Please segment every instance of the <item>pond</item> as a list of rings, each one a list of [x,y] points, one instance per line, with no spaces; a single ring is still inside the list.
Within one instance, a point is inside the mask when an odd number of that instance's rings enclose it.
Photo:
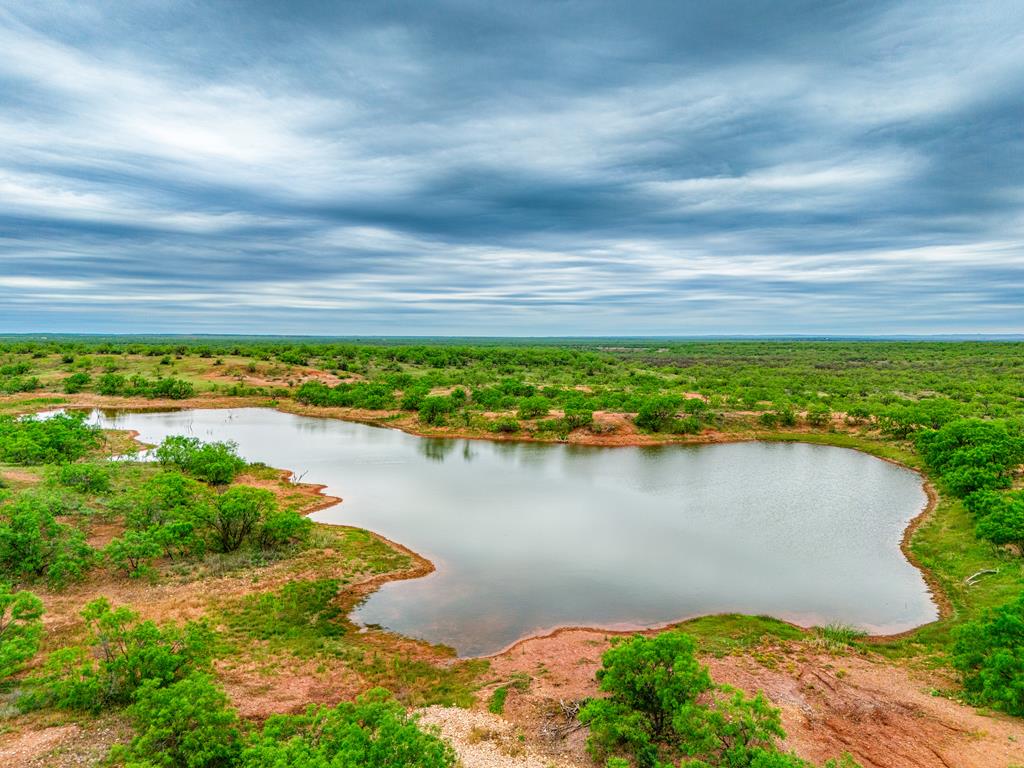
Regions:
[[[455,648],[462,657],[496,652],[521,638],[563,626],[597,626],[612,629],[653,626],[703,614],[730,612],[770,615],[806,626],[840,621],[878,634],[904,631],[938,617],[921,573],[907,561],[899,546],[905,527],[927,504],[920,477],[914,472],[853,450],[807,444],[754,442],[700,446],[605,448],[519,442],[425,439],[394,430],[330,419],[295,416],[268,409],[239,409],[93,415],[105,427],[137,430],[142,440],[153,444],[174,433],[236,442],[244,458],[291,470],[345,501],[313,515],[319,521],[364,527],[399,542],[433,561],[438,569],[428,577],[387,583],[355,611],[354,620]]]

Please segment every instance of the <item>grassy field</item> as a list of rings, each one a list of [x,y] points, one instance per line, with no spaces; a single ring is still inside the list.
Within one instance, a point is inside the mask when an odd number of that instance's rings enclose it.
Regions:
[[[203,407],[258,406],[394,426],[417,434],[562,441],[609,445],[746,440],[801,441],[859,450],[919,470],[936,493],[934,506],[906,543],[908,554],[927,574],[945,609],[941,620],[894,638],[866,638],[841,626],[805,631],[772,618],[730,615],[703,617],[681,625],[711,657],[744,656],[772,669],[781,645],[805,647],[808,653],[857,654],[928,669],[948,667],[953,630],[1024,592],[1024,560],[1010,548],[993,546],[975,536],[975,518],[915,448],[915,435],[968,417],[999,423],[1017,435],[1024,427],[1024,344],[995,343],[741,342],[581,342],[542,345],[366,344],[277,340],[96,340],[0,341],[0,418],[58,407]],[[36,585],[58,634],[46,633],[43,651],[82,641],[78,611],[95,594],[107,594],[155,620],[207,617],[219,634],[216,675],[243,716],[259,719],[272,712],[353,696],[375,685],[389,688],[404,705],[471,705],[490,679],[486,660],[456,660],[452,651],[376,630],[361,631],[347,618],[351,608],[383,580],[423,574],[429,565],[364,530],[317,525],[304,545],[272,553],[253,549],[175,562],[162,561],[151,579],[126,579],[101,566],[84,581],[58,591]],[[110,492],[93,496],[57,489],[52,468],[0,465],[1,495],[12,498],[25,491],[61,492],[68,506],[60,520],[79,528],[97,548],[124,531],[123,522],[110,514],[111,498],[132,492],[158,469],[153,464],[117,463]],[[323,501],[313,490],[284,480],[278,470],[254,465],[237,482],[269,489],[284,508],[309,509]],[[101,451],[119,455],[131,449],[130,435],[110,432]],[[13,727],[32,728],[38,712]],[[104,392],[115,378],[122,390]],[[155,390],[154,381],[177,384]]]

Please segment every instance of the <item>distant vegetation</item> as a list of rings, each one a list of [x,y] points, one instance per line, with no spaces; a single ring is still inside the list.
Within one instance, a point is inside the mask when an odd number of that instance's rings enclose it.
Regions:
[[[447,766],[455,759],[439,740],[419,730],[398,703],[377,691],[354,703],[248,726],[228,704],[208,661],[226,643],[259,643],[297,655],[345,652],[363,677],[402,689],[402,703],[469,703],[472,665],[447,670],[353,650],[334,601],[342,584],[332,577],[309,578],[223,608],[220,639],[201,623],[165,627],[142,621],[129,609],[94,602],[85,609],[90,638],[40,655],[42,606],[33,592],[66,589],[98,572],[129,580],[153,580],[224,557],[265,563],[303,551],[315,535],[311,523],[264,488],[239,484],[250,471],[231,445],[173,436],[156,449],[157,463],[110,462],[103,458],[104,435],[73,413],[42,420],[8,415],[66,404],[120,402],[109,398],[257,404],[314,412],[317,408],[433,434],[521,436],[540,439],[597,438],[624,428],[666,441],[713,433],[718,437],[797,439],[858,448],[926,470],[942,496],[933,519],[917,530],[910,548],[951,599],[950,618],[877,648],[884,653],[932,654],[960,674],[964,699],[1024,717],[1024,343],[752,341],[720,342],[631,341],[406,343],[318,340],[62,338],[0,341],[0,464],[36,472],[37,484],[0,488],[0,680],[19,680],[21,705],[87,709],[127,706],[138,736],[116,756],[123,764],[213,766],[329,765],[350,753],[358,765],[386,765],[371,734],[378,726],[391,735],[382,749],[406,755],[410,765]],[[600,678],[603,695],[583,707],[593,753],[614,766],[807,766],[779,749],[779,713],[765,702],[713,684],[685,636],[667,632],[655,639],[621,641],[606,654]],[[397,556],[350,532],[344,541],[381,572],[397,567]],[[848,627],[819,628],[811,642],[840,654],[859,644],[859,634]],[[114,535],[93,545],[85,534],[96,519],[113,523]],[[510,689],[495,688],[487,706],[501,713]]]

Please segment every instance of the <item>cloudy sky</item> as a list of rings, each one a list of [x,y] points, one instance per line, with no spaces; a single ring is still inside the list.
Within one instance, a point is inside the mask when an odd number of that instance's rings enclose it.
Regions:
[[[1020,0],[870,2],[813,0],[545,2],[122,2],[0,0],[0,331],[525,335],[1022,332],[1024,325],[1024,16]]]

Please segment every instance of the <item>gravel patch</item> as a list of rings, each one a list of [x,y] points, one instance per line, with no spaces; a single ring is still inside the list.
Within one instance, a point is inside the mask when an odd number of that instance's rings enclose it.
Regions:
[[[452,745],[459,757],[463,768],[581,768],[576,763],[555,759],[539,754],[527,746],[515,726],[499,716],[485,712],[437,706],[432,706],[419,711],[421,724],[437,726],[443,738]]]

